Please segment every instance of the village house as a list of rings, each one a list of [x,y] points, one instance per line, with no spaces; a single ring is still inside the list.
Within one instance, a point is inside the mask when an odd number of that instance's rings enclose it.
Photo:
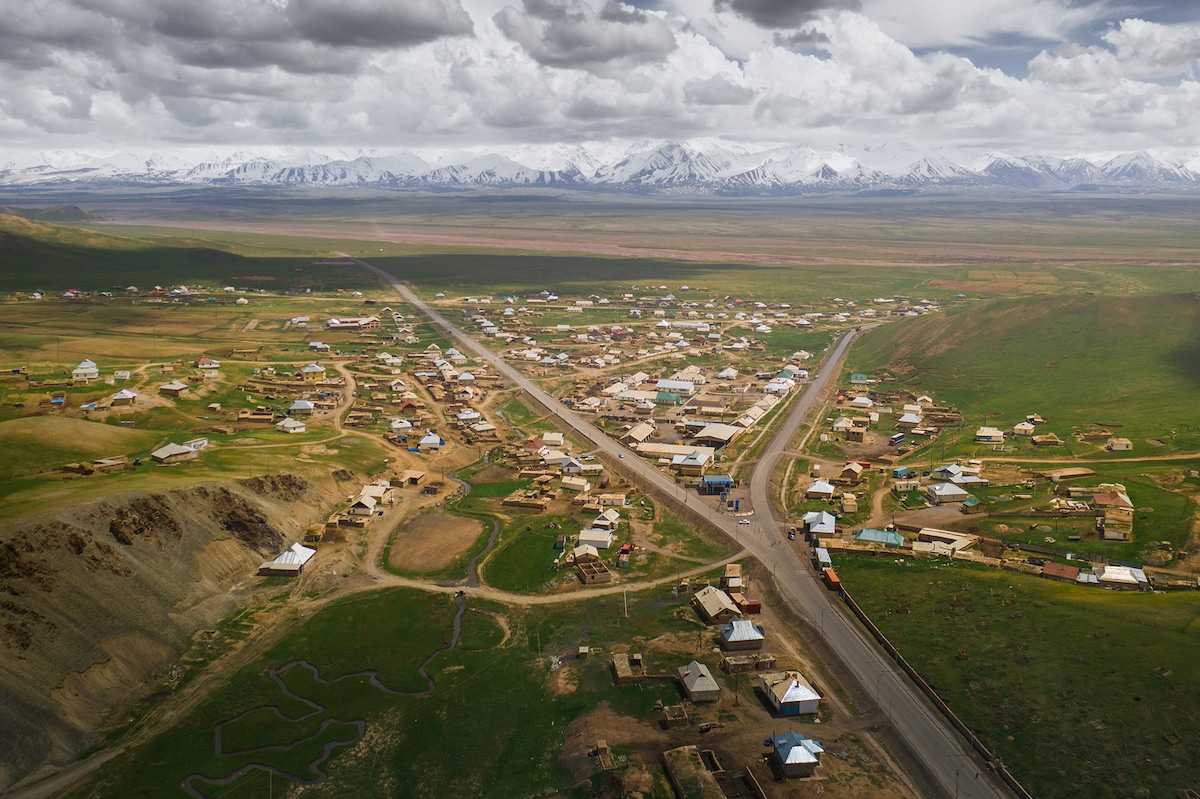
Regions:
[[[311,416],[315,409],[314,403],[305,399],[300,399],[293,402],[289,407],[289,414],[292,416]]]
[[[316,550],[305,546],[297,542],[274,559],[261,564],[258,571],[259,576],[281,576],[294,577],[300,575],[304,566],[315,556]]]
[[[695,593],[691,602],[702,618],[708,624],[722,624],[731,620],[739,615],[739,610],[728,594],[717,588],[710,586],[706,586]]]
[[[684,692],[688,699],[694,703],[703,702],[716,702],[720,697],[720,687],[706,665],[694,660],[686,665],[678,668],[679,679],[683,687]]]
[[[614,534],[612,529],[600,528],[594,527],[581,530],[577,540],[577,545],[584,545],[593,547],[598,550],[611,548],[614,538]]]
[[[76,381],[82,381],[86,382],[94,379],[98,379],[100,374],[97,364],[89,359],[85,359],[72,370],[72,379]]]
[[[440,448],[445,445],[445,442],[439,435],[432,431],[429,431],[418,440],[418,450],[421,452],[433,452],[440,451]]]
[[[1133,447],[1131,439],[1125,438],[1114,437],[1107,440],[1106,448],[1110,451],[1116,452],[1123,451],[1131,451]]]
[[[315,363],[311,363],[301,368],[300,373],[301,379],[305,382],[318,382],[324,380],[326,375],[326,368]]]
[[[283,433],[294,434],[302,433],[306,432],[306,423],[300,420],[289,418],[286,418],[275,424],[275,429]]]
[[[1004,432],[994,427],[984,426],[978,428],[975,433],[974,440],[975,443],[991,444],[1002,444],[1004,441]]]
[[[762,648],[765,638],[765,632],[764,628],[747,619],[734,618],[719,627],[719,643],[722,649],[728,651],[758,650]]]
[[[790,730],[782,734],[772,736],[772,757],[785,778],[811,777],[815,772],[820,756],[824,750],[817,741],[807,738],[799,733]]]
[[[367,495],[367,496],[360,494],[349,506],[346,512],[351,515],[360,516],[372,516],[375,512],[378,503],[375,497]]]
[[[963,502],[970,494],[965,490],[953,483],[932,483],[926,487],[926,497],[933,505],[941,505],[959,503]]]
[[[562,488],[568,491],[579,493],[585,493],[591,490],[591,483],[586,479],[582,477],[572,476],[563,476],[561,482]]]
[[[792,716],[814,714],[818,712],[821,697],[798,671],[791,670],[760,675],[759,689],[781,716]]]
[[[197,459],[199,454],[196,448],[178,444],[168,444],[150,453],[152,460],[158,463],[164,464],[168,464]]]
[[[173,380],[168,383],[164,384],[159,387],[159,392],[164,395],[177,398],[185,396],[189,391],[189,385],[178,380]]]
[[[137,392],[130,389],[122,389],[111,396],[111,405],[115,407],[120,406],[131,406],[136,404],[138,396]]]
[[[806,493],[809,498],[822,499],[829,499],[833,497],[836,489],[831,483],[821,480],[816,480],[807,488]]]

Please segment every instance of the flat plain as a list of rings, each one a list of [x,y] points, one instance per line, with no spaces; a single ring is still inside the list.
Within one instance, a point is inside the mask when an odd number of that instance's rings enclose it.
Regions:
[[[915,319],[890,319],[865,335],[846,366],[932,394],[963,409],[965,424],[910,460],[998,457],[970,442],[975,425],[1014,422],[1035,411],[1069,443],[1060,452],[1004,452],[1006,458],[1046,468],[1082,457],[1154,512],[1129,543],[1089,545],[1111,557],[1139,558],[1166,540],[1174,551],[1194,548],[1197,430],[1200,240],[1194,199],[1097,197],[1021,198],[696,199],[692,200],[533,195],[187,195],[171,201],[62,194],[23,198],[78,203],[87,218],[68,229],[7,217],[0,221],[0,344],[5,366],[53,382],[84,357],[103,357],[107,368],[156,369],[206,354],[262,346],[252,357],[224,358],[225,377],[202,396],[114,415],[109,423],[29,415],[16,405],[44,397],[1,383],[0,446],[20,452],[3,465],[0,517],[105,496],[292,469],[312,476],[342,468],[370,474],[393,455],[373,426],[361,437],[328,426],[295,438],[269,431],[212,436],[216,451],[196,465],[64,483],[51,469],[118,449],[137,455],[195,433],[209,404],[245,411],[265,401],[238,388],[258,370],[298,368],[311,336],[283,324],[287,317],[359,313],[383,291],[366,273],[342,263],[339,252],[367,259],[411,283],[426,298],[443,291],[450,307],[472,297],[551,291],[572,297],[648,292],[660,285],[715,304],[759,301],[814,309],[849,300],[861,309],[926,299],[941,311]],[[304,789],[308,795],[385,787],[391,795],[524,795],[572,785],[571,796],[604,789],[605,783],[562,746],[582,730],[617,730],[650,720],[654,700],[677,701],[671,690],[620,691],[610,684],[600,659],[558,669],[584,642],[605,649],[635,645],[675,659],[701,647],[683,602],[662,591],[635,597],[631,619],[610,599],[583,599],[550,610],[486,603],[468,609],[460,645],[435,656],[428,669],[440,688],[428,697],[398,697],[337,678],[374,668],[390,690],[422,690],[415,667],[445,643],[454,607],[446,597],[387,591],[324,604],[324,587],[297,595],[315,615],[257,655],[172,730],[107,766],[79,795],[148,795],[193,773],[225,779],[262,754],[247,755],[251,738],[278,743],[278,769],[313,780],[314,752],[333,742],[329,782]],[[1186,652],[1195,632],[1194,595],[1118,595],[933,561],[906,568],[883,559],[846,562],[846,584],[922,672],[1038,795],[1175,795],[1200,773],[1179,743],[1196,735],[1188,665],[1175,654],[1139,664],[1139,652]],[[540,600],[557,593],[550,569],[558,529],[582,521],[566,511],[533,518],[503,515],[499,500],[528,481],[479,463],[459,475],[484,474],[470,493],[437,510],[454,512],[454,554],[417,563],[392,559],[393,575],[465,580],[465,559],[481,552],[493,517],[501,530],[481,573],[495,587]],[[621,529],[650,552],[635,570],[640,579],[665,578],[729,550],[694,534],[664,508],[650,509],[647,524]],[[963,520],[1003,539],[1034,544],[1047,534],[1015,523],[1021,509],[999,488],[980,493],[990,503],[987,521]],[[1071,438],[1076,430],[1103,422],[1136,439],[1139,454],[1179,459],[1128,464]],[[315,665],[321,680],[291,668],[279,679],[338,718],[368,721],[363,740],[289,698],[269,676],[300,657]],[[782,362],[797,348],[820,352],[834,335],[779,327],[765,343],[764,357]],[[124,287],[205,285],[201,301],[183,305],[144,305],[120,296]],[[205,795],[262,795],[271,777],[253,768],[220,787],[192,782]],[[853,796],[892,777],[861,768],[855,777],[841,770],[824,788]],[[552,426],[518,398],[499,405],[514,428],[526,433]],[[625,318],[611,309],[590,309],[579,315],[547,313],[542,322],[609,326]],[[439,746],[469,725],[496,757],[479,759]],[[616,752],[639,763],[664,739],[651,736]],[[110,385],[63,389],[75,405],[112,392]],[[113,292],[111,300],[61,301],[56,295],[72,289]],[[848,732],[838,740],[859,767],[879,753],[856,746]],[[211,754],[215,726],[230,721],[228,756]],[[643,795],[668,796],[665,780],[652,768]],[[1117,771],[1141,768],[1154,776],[1142,785],[1119,781]],[[218,290],[234,285],[250,304],[234,306]],[[419,347],[446,341],[424,326]],[[486,708],[475,699],[481,683],[491,686]],[[596,702],[616,718],[600,724]]]

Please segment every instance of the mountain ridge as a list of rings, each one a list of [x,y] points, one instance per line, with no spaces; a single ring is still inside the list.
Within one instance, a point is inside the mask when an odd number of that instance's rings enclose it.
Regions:
[[[0,158],[0,187],[119,186],[370,187],[384,189],[523,188],[568,188],[634,192],[751,195],[889,191],[982,191],[1001,190],[1048,191],[1171,191],[1200,189],[1200,152],[1184,151],[1160,155],[1138,150],[1106,157],[1018,155],[996,152],[982,154],[950,148],[921,149],[905,143],[868,146],[844,144],[822,151],[801,144],[752,149],[734,143],[703,141],[638,142],[622,150],[611,144],[530,146],[446,152],[321,151],[313,148],[212,152],[203,155],[57,152],[25,156],[24,162]]]

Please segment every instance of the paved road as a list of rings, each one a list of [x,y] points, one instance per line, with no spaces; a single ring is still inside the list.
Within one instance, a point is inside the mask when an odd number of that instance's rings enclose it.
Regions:
[[[781,527],[775,519],[768,496],[769,477],[776,461],[837,371],[856,333],[844,334],[802,396],[797,399],[784,425],[761,457],[750,478],[755,523],[744,525],[722,514],[697,497],[684,496],[687,507],[732,537],[774,572],[780,594],[796,612],[811,623],[832,650],[866,690],[871,692],[934,783],[947,795],[967,799],[1009,799],[1011,793],[978,764],[967,746],[932,706],[823,587],[799,553],[799,544],[788,543]],[[357,263],[372,272],[434,322],[461,351],[474,353],[550,410],[560,420],[644,484],[652,484],[670,498],[679,496],[675,482],[595,428],[590,421],[565,408],[535,383],[449,321],[388,272],[356,258]]]

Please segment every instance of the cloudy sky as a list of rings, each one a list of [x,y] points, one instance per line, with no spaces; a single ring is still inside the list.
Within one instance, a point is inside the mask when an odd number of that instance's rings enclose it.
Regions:
[[[300,146],[398,149],[714,137],[737,141],[827,145],[890,141],[1052,153],[1200,147],[1200,5],[1194,1],[1123,3],[1112,0],[635,0],[635,5],[614,0],[0,0],[0,152],[59,149]]]

